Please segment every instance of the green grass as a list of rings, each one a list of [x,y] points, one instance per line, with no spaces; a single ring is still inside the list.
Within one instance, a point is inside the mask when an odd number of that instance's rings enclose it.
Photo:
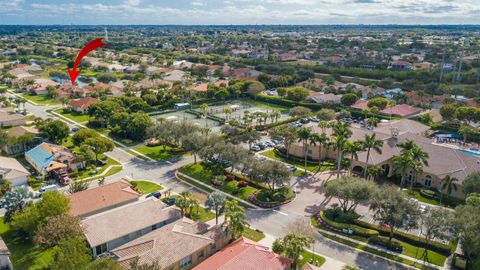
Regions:
[[[143,145],[133,148],[133,149],[149,157],[158,161],[161,161],[168,160],[176,158],[181,157],[181,153],[180,153],[179,149],[175,149],[170,147],[171,146],[166,146],[165,151],[164,150],[162,145],[156,146],[152,146]]]
[[[290,158],[287,159],[286,157],[282,155],[277,153],[276,151],[272,149],[261,153],[263,156],[290,164],[302,169],[305,169],[304,162],[296,159]],[[307,165],[306,170],[312,172],[316,172],[318,169],[318,163],[307,161]],[[331,170],[333,166],[326,164],[328,165],[322,165],[321,171]]]
[[[74,111],[66,113],[63,109],[58,109],[54,111],[71,120],[78,123],[84,123],[94,118],[91,117],[87,114],[82,114]]]
[[[215,213],[208,211],[204,208],[202,207],[198,207],[198,212],[196,208],[193,209],[191,219],[195,221],[206,222],[215,218]]]
[[[284,107],[277,105],[269,103],[262,102],[249,99],[240,100],[243,102],[241,103],[247,103],[255,107],[258,107],[270,110],[276,110],[281,112],[282,113],[288,113],[290,109],[286,107]]]
[[[244,237],[256,242],[257,242],[265,238],[265,234],[261,231],[259,231],[249,228],[245,228],[243,234],[242,234]]]
[[[47,95],[33,95],[21,94],[22,97],[32,102],[36,103],[40,105],[58,105],[59,103],[53,99],[48,97]]]
[[[415,246],[400,240],[394,239],[400,242],[403,247],[402,253],[400,254],[404,255],[421,260],[423,260],[422,254],[425,250],[424,248]],[[430,263],[440,266],[443,266],[446,259],[446,256],[436,252],[429,250],[428,253],[428,258]],[[352,246],[355,245],[354,247],[358,246],[362,246],[362,245],[342,239],[338,237],[332,236],[327,236],[323,233],[321,234],[330,239]],[[367,243],[368,242],[368,238],[357,235],[343,235],[343,236]],[[320,228],[324,230],[329,230],[318,223],[315,217],[312,217],[312,224],[316,227]],[[374,253],[376,254],[384,257],[391,258],[380,254],[385,254],[391,256],[387,253],[379,251],[375,251],[381,253]],[[367,249],[359,248],[372,253],[374,252],[368,250],[376,250],[366,246],[363,247]],[[352,244],[345,243],[345,241],[350,242]],[[344,240],[344,241],[337,241],[337,239]],[[401,259],[401,257],[395,256]],[[417,248],[419,249],[417,253]]]
[[[163,187],[155,183],[148,181],[136,180],[134,181],[130,181],[130,183],[134,185],[135,189],[142,194],[148,194],[163,189]]]
[[[10,229],[9,225],[4,223],[3,216],[0,219],[0,234],[5,242],[11,253],[10,258],[12,262],[14,269],[27,269],[31,270],[38,269],[47,269],[53,260],[54,249],[42,250],[37,246],[27,239],[16,236]]]
[[[78,177],[74,178],[78,180],[94,176],[102,173],[109,167],[113,165],[120,165],[120,163],[113,159],[109,158],[108,157],[106,164],[101,167],[97,172],[97,167],[91,167],[91,166],[86,170],[79,171],[77,176]],[[122,167],[114,167],[108,171],[104,177],[106,177],[114,174],[122,170]],[[103,157],[99,157],[99,158],[103,158],[104,156]]]
[[[323,257],[319,255],[311,253],[311,252],[304,251],[301,255],[303,257],[297,262],[298,266],[303,267],[306,263],[310,263],[318,267],[322,266],[325,262],[327,260]],[[316,260],[315,261],[315,263],[313,263],[312,259]]]
[[[425,197],[420,194],[420,190],[403,190],[403,192],[404,194],[416,199],[420,202],[434,205],[446,207],[450,208],[454,208],[454,206],[442,202],[442,204],[440,204],[439,200],[434,199]],[[444,201],[448,200],[447,199],[445,194],[444,197]]]

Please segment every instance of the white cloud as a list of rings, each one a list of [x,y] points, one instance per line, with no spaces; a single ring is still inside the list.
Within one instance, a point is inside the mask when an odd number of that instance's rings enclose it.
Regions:
[[[127,5],[132,6],[136,6],[140,5],[140,0],[126,0],[125,3]]]
[[[205,6],[206,4],[204,2],[196,0],[195,0],[191,2],[191,5],[194,6],[198,7],[201,6]]]

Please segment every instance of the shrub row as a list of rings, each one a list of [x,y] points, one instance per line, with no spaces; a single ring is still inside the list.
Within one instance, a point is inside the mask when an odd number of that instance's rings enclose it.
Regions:
[[[288,199],[282,201],[270,202],[266,202],[258,200],[256,197],[257,192],[252,192],[249,196],[248,198],[250,202],[254,204],[263,208],[270,208],[280,206],[288,203],[294,200],[295,196],[295,193],[294,196]]]
[[[329,219],[326,217],[324,212],[320,211],[318,215],[319,219],[320,219],[319,222],[323,221],[325,223],[340,230],[345,229],[349,229],[353,231],[356,234],[360,236],[367,237],[371,237],[378,236],[379,232],[378,231],[374,229],[370,229],[355,225],[355,224],[338,223]]]
[[[402,231],[394,230],[394,238],[399,239],[397,240],[403,241],[416,246],[425,247],[426,243],[425,239],[420,237],[403,232]],[[379,232],[383,236],[389,236],[391,231],[387,228],[373,224],[368,223],[360,220],[355,220],[354,223],[359,226],[363,228],[375,230]],[[428,245],[430,250],[440,253],[447,256],[451,254],[452,251],[448,245],[442,243],[431,241]]]
[[[262,131],[268,129],[285,124],[296,121],[300,118],[295,117],[297,118],[290,118],[280,121],[272,123],[270,123],[266,125],[257,126],[256,128],[258,131]]]
[[[379,236],[375,236],[368,239],[368,243],[374,245],[381,246],[391,251],[397,252],[400,253],[403,251],[403,247],[399,241],[392,239],[391,243],[388,238]]]

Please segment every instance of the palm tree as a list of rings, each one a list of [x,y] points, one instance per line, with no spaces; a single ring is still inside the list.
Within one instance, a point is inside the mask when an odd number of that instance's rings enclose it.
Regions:
[[[457,191],[457,186],[456,182],[458,182],[458,179],[449,175],[447,175],[442,179],[441,184],[440,201],[440,205],[442,202],[443,192],[446,191],[448,197],[449,196],[450,196],[452,191]]]
[[[318,144],[319,150],[319,171],[321,170],[322,162],[322,153],[323,147],[328,145],[329,144],[329,140],[328,136],[324,133],[319,134],[317,133],[313,133],[310,137],[310,144],[314,146],[317,146]]]
[[[396,145],[401,148],[401,154],[403,154],[407,153],[411,156],[410,169],[415,172],[415,176],[420,172],[422,171],[424,166],[428,166],[428,162],[429,154],[417,145],[416,145],[414,141],[408,139],[403,143]],[[411,189],[413,186],[413,181],[411,181],[410,186]]]
[[[381,140],[376,139],[376,133],[372,133],[371,135],[365,134],[364,141],[362,141],[362,145],[363,149],[365,149],[367,153],[366,158],[364,174],[364,178],[367,178],[368,164],[370,157],[370,153],[372,149],[379,154],[383,153],[382,152],[382,147],[384,142]]]
[[[279,111],[275,110],[271,112],[270,115],[272,122],[272,123],[274,122],[278,122],[278,120],[281,116],[281,113]]]
[[[349,174],[352,175],[353,163],[354,160],[358,160],[358,155],[357,153],[362,150],[362,142],[360,141],[355,141],[353,142],[347,141],[344,147],[344,153],[349,154],[350,154]]]
[[[322,130],[323,134],[324,132],[325,134],[326,128],[330,127],[330,125],[328,121],[320,121],[318,125]]]
[[[385,171],[384,170],[381,166],[375,166],[377,165],[370,167],[369,167],[367,172],[368,178],[370,178],[374,181],[376,181],[376,178],[381,174]]]
[[[205,119],[205,127],[208,127],[208,124],[207,111],[209,107],[209,105],[205,103],[204,103],[200,105],[200,108],[203,112]]]
[[[402,187],[405,183],[405,177],[407,170],[411,167],[414,162],[410,152],[405,152],[398,155],[394,155],[392,159],[393,163],[394,171],[401,174],[401,185]]]
[[[226,107],[228,108],[224,108],[224,112],[226,116],[226,120],[228,121],[230,116],[231,115],[233,111],[232,108]]]
[[[348,123],[340,122],[336,122],[336,123],[333,127],[333,135],[331,139],[331,143],[333,147],[337,152],[337,180],[340,176],[341,162],[343,158],[343,154],[344,148],[348,140],[352,133],[350,129],[350,127]]]
[[[186,210],[190,208],[191,207],[192,197],[192,193],[189,191],[183,191],[179,194],[180,196],[176,201],[176,205],[179,209],[180,207],[182,218],[185,214]]]
[[[303,143],[303,147],[304,159],[305,173],[307,173],[307,152],[308,140],[310,139],[311,131],[311,130],[305,127],[303,127],[298,130],[298,141]]]
[[[239,206],[237,200],[228,200],[225,202],[224,211],[225,221],[227,232],[231,233],[232,237],[235,239],[241,235],[246,227],[248,227],[248,224],[245,219],[245,213],[243,207]]]

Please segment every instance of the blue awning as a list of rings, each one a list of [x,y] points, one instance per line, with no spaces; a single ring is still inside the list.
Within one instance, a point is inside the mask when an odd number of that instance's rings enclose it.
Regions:
[[[458,134],[436,134],[435,137],[438,138],[446,138],[459,139],[462,137]]]

